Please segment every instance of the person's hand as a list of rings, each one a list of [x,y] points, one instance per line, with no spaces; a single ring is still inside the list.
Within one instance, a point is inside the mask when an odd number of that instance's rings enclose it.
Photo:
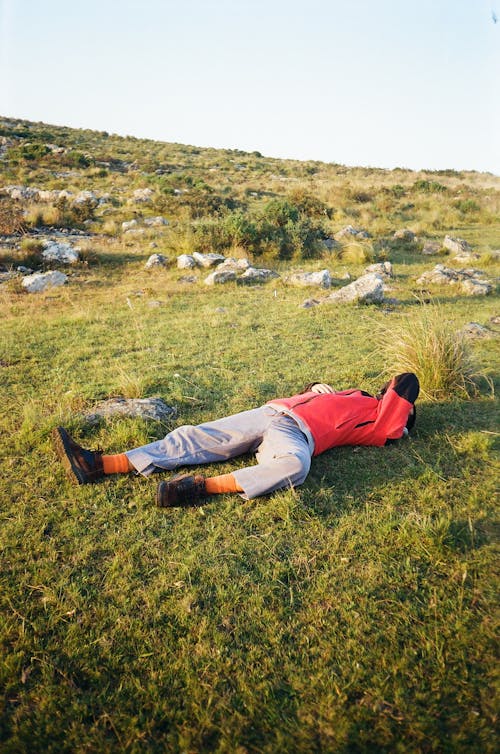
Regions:
[[[331,386],[325,383],[316,383],[311,387],[311,391],[316,393],[323,394],[332,394],[336,392]]]

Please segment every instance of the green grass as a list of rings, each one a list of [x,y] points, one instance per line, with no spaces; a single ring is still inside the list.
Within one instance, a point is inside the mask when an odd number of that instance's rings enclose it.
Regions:
[[[416,278],[433,264],[410,247],[385,245],[395,267],[394,306],[298,308],[310,292],[286,287],[279,280],[258,288],[179,283],[180,270],[144,271],[149,247],[95,238],[87,263],[74,268],[68,286],[30,297],[9,285],[0,287],[2,405],[0,475],[0,751],[5,752],[216,752],[232,754],[290,752],[495,752],[498,707],[495,682],[496,636],[495,609],[497,546],[495,536],[498,423],[497,401],[485,381],[475,395],[419,401],[418,422],[410,442],[385,448],[341,448],[316,458],[304,486],[248,502],[227,494],[197,509],[159,511],[154,504],[155,487],[160,478],[112,477],[99,484],[75,488],[67,479],[51,445],[50,431],[61,423],[86,445],[116,452],[159,438],[171,427],[122,418],[90,428],[80,416],[98,400],[113,395],[160,396],[179,409],[177,424],[192,423],[255,406],[271,398],[295,392],[315,378],[345,389],[354,385],[376,391],[388,360],[373,338],[378,328],[413,328],[421,308],[414,294]],[[459,328],[472,320],[488,326],[498,311],[498,297],[468,298],[451,289],[432,292],[444,317]],[[498,386],[498,339],[471,341],[472,360]],[[498,227],[490,225],[460,231],[483,248],[499,248]],[[308,263],[312,267],[361,274],[364,265],[333,258]],[[204,468],[207,473],[225,473],[252,460],[244,458]],[[488,277],[498,275],[498,262],[489,260]]]

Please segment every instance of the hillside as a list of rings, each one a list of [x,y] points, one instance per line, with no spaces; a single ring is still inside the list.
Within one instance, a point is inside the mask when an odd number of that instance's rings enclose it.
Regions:
[[[197,148],[0,118],[0,373],[2,378],[0,576],[0,750],[7,752],[207,752],[251,754],[346,752],[484,753],[496,752],[496,494],[498,458],[500,179],[490,174],[373,169],[274,159],[255,153]],[[306,483],[245,502],[233,493],[210,497],[202,507],[159,510],[155,504],[157,482],[170,475],[112,475],[93,485],[74,486],[67,477],[53,447],[52,430],[62,424],[85,446],[116,454],[161,438],[176,426],[196,424],[296,393],[314,379],[343,390],[355,386],[375,394],[392,373],[416,370],[421,383],[416,426],[408,439],[386,447],[338,447],[314,458]],[[162,415],[97,415],[103,400],[161,399],[167,408]],[[250,455],[195,469],[208,475],[227,473],[256,462]]]

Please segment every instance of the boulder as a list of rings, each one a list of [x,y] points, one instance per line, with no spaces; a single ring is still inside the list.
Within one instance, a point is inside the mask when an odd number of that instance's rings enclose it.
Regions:
[[[59,262],[63,264],[74,264],[79,261],[79,252],[68,243],[51,241],[43,241],[44,249],[42,252],[42,257],[46,260]]]
[[[196,261],[192,255],[183,254],[177,257],[177,267],[180,269],[191,269],[196,267]]]
[[[398,240],[402,240],[411,242],[415,242],[416,236],[414,232],[410,230],[405,228],[406,229],[400,229],[394,232],[393,238]]]
[[[96,207],[98,203],[98,198],[92,191],[84,190],[78,193],[72,200],[72,204],[77,206],[83,204],[88,204]]]
[[[146,263],[145,269],[151,269],[157,267],[166,267],[169,263],[169,259],[163,255],[155,253],[150,256]]]
[[[153,195],[153,190],[149,188],[144,188],[140,189],[136,189],[133,193],[133,198],[136,203],[145,203],[150,202]]]
[[[57,287],[65,284],[68,279],[67,275],[58,271],[50,271],[43,273],[35,273],[25,276],[22,281],[22,285],[28,293],[37,293],[42,292],[48,288]]]
[[[287,284],[299,287],[311,287],[313,286],[328,289],[331,285],[331,277],[329,271],[326,269],[315,272],[301,272],[299,271],[291,273],[284,278],[284,280]]]
[[[177,416],[177,408],[168,405],[160,398],[129,399],[118,397],[99,402],[90,412],[84,415],[85,420],[91,423],[97,423],[101,420],[111,418],[116,416],[134,418],[139,418],[163,422],[169,421]]]
[[[474,322],[470,322],[461,329],[460,334],[464,337],[469,339],[490,338],[492,334],[490,330],[482,325],[478,323]]]
[[[229,257],[217,266],[217,270],[227,269],[231,269],[237,272],[242,272],[247,269],[251,266],[249,261],[245,258],[238,259]]]
[[[275,271],[267,269],[259,269],[252,267],[250,267],[244,271],[242,275],[237,278],[238,283],[243,284],[247,284],[267,282],[268,280],[281,277]]]
[[[144,219],[144,225],[151,227],[159,227],[168,225],[168,221],[164,217],[160,216],[149,218]]]
[[[472,247],[465,240],[460,238],[456,238],[446,235],[443,242],[443,247],[453,253],[458,254],[464,255],[468,255],[472,254]]]
[[[131,220],[122,222],[121,226],[123,231],[127,231],[131,229],[135,228],[138,226],[138,222],[135,218]]]
[[[372,264],[365,268],[365,273],[375,273],[381,275],[382,277],[389,278],[393,276],[393,268],[391,262],[387,261],[376,263]]]
[[[425,241],[422,250],[422,254],[428,256],[438,254],[442,247],[440,243],[435,241]]]
[[[462,292],[469,296],[488,295],[492,292],[493,286],[488,281],[484,280],[480,280],[476,278],[469,278],[461,281],[461,288]]]
[[[480,270],[470,269],[461,269],[457,270],[446,267],[442,264],[437,264],[433,269],[424,273],[417,279],[417,284],[421,286],[432,285],[445,285],[458,284],[462,292],[469,296],[476,295],[488,295],[493,289],[491,283],[483,278],[484,273]]]
[[[351,225],[347,225],[339,231],[334,235],[334,239],[338,241],[355,237],[358,238],[369,238],[370,236],[366,230],[362,229],[356,229]]]
[[[225,257],[222,255],[214,253],[209,253],[205,254],[197,252],[194,252],[192,256],[198,265],[199,266],[205,268],[209,268],[217,265],[225,261]]]
[[[353,282],[330,294],[321,301],[321,303],[363,303],[370,304],[383,302],[384,298],[384,281],[382,277],[375,273],[369,273],[362,276]]]
[[[230,281],[234,281],[236,279],[237,275],[236,271],[232,269],[217,269],[206,277],[204,281],[205,285],[223,284]]]

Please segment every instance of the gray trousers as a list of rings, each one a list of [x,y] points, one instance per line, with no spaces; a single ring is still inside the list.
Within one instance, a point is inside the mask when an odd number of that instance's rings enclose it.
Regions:
[[[251,499],[281,488],[299,485],[305,480],[310,468],[312,454],[307,438],[295,421],[269,405],[246,411],[221,419],[195,426],[189,425],[180,426],[160,440],[127,452],[127,457],[137,471],[146,476],[157,470],[173,470],[180,466],[186,466],[223,461],[248,452],[255,452],[258,464],[236,470],[232,474],[244,492],[241,496],[245,499]]]

